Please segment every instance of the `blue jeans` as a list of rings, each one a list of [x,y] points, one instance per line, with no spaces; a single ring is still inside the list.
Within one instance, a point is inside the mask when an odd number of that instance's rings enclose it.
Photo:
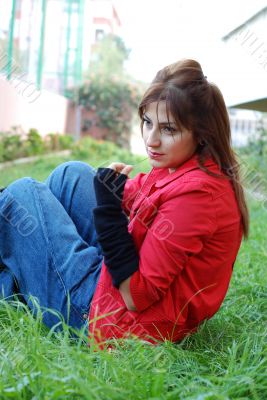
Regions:
[[[49,328],[59,323],[60,330],[60,320],[57,313],[53,313],[46,309],[55,310],[61,314],[67,324],[77,329],[82,328],[87,322],[90,305],[99,277],[103,258],[100,246],[96,239],[92,210],[96,205],[93,181],[95,170],[87,164],[79,161],[72,161],[61,164],[55,169],[44,183],[39,182],[29,177],[16,180],[5,189],[0,195],[0,298],[11,298],[17,291],[34,313],[38,310],[32,298],[37,298],[43,312],[43,321]]]

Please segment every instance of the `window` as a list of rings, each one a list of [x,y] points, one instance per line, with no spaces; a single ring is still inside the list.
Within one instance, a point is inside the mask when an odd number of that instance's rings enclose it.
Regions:
[[[101,40],[104,36],[105,33],[103,29],[96,29],[95,34],[95,42],[97,42]]]

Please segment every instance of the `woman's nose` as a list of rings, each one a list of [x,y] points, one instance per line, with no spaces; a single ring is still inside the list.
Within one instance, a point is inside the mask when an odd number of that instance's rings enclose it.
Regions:
[[[159,132],[156,131],[158,130],[154,130],[149,133],[149,134],[146,142],[147,146],[155,147],[160,145],[161,144],[161,140]]]

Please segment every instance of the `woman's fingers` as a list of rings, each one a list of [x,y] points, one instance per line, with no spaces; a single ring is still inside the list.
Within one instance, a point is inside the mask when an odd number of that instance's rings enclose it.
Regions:
[[[133,168],[133,166],[131,165],[127,165],[124,163],[117,162],[113,162],[107,167],[111,169],[112,169],[117,172],[120,173],[127,175],[130,173]]]
[[[133,167],[132,165],[126,165],[121,171],[121,173],[127,175],[132,171]]]
[[[116,162],[111,163],[108,167],[108,168],[112,169],[117,172],[120,172],[126,165],[127,164]]]

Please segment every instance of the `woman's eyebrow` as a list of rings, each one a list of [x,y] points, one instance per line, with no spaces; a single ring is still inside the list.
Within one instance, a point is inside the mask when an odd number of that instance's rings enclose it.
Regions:
[[[146,113],[143,115],[143,117],[148,119],[150,122],[151,120]]]
[[[162,121],[164,122],[159,122],[159,125],[169,125],[167,126],[171,125],[175,125],[176,127],[176,123],[171,121],[164,121],[166,122]]]
[[[173,121],[163,121],[158,123],[160,124],[158,125],[175,125],[177,124]],[[145,115],[143,117],[148,119],[150,121],[152,120],[149,118],[147,114],[143,114]]]

